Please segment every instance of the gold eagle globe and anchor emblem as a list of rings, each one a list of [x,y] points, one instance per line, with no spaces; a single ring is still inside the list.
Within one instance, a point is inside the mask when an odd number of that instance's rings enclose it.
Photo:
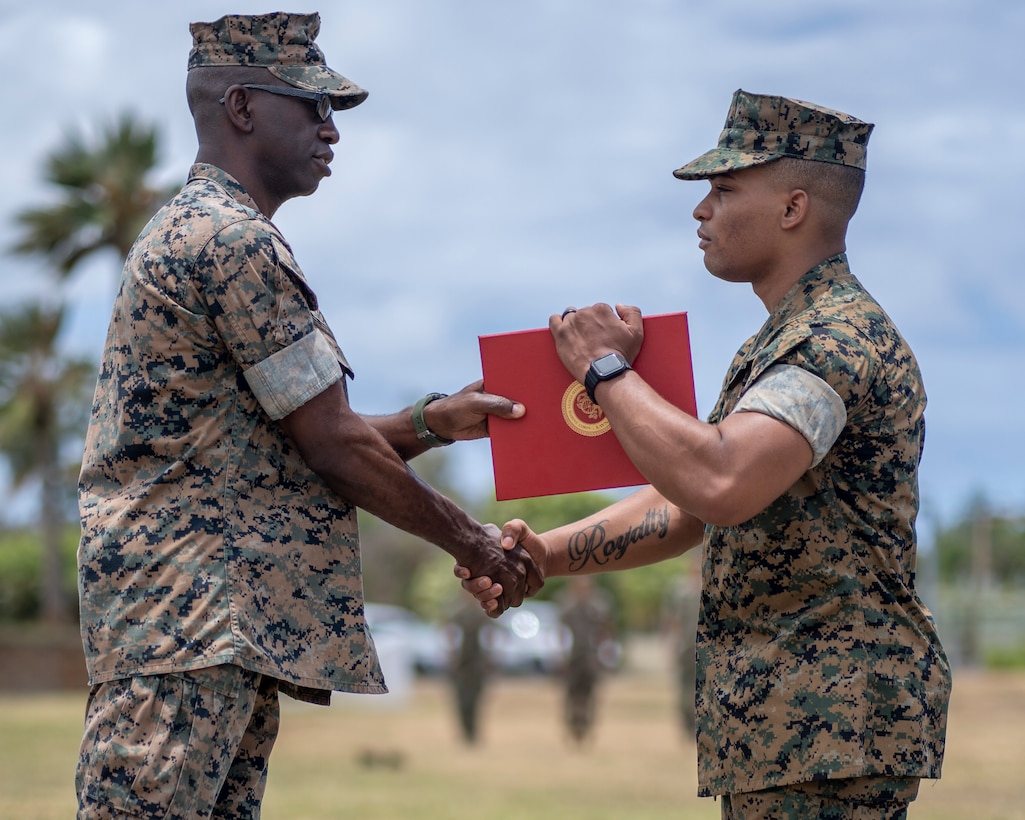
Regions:
[[[584,385],[574,380],[563,394],[562,403],[562,413],[567,426],[579,435],[590,437],[595,437],[603,435],[611,430],[611,425],[601,408],[588,397]]]

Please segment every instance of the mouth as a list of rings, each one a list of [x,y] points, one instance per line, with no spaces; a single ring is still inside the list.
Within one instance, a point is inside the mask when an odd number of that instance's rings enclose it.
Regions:
[[[334,157],[333,152],[330,151],[327,151],[314,155],[314,159],[319,163],[325,176],[330,176],[332,172],[329,166]]]
[[[705,250],[711,242],[711,239],[705,234],[701,230],[697,231],[697,235],[699,239],[699,249]]]

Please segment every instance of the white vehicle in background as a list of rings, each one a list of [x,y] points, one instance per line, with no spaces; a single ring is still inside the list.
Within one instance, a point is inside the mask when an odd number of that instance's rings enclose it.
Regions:
[[[480,640],[495,672],[509,675],[558,674],[564,669],[571,647],[572,635],[561,619],[561,612],[558,604],[547,601],[526,601],[519,607],[511,609],[497,619],[491,620],[481,628]],[[398,652],[407,659],[413,674],[424,676],[441,676],[449,673],[458,635],[451,627],[430,623],[404,607],[388,604],[367,602],[365,606],[367,622],[380,651]],[[602,663],[609,670],[617,669],[621,656],[621,646],[611,640],[608,646],[602,646]]]
[[[570,632],[561,621],[559,607],[554,603],[543,601],[527,601],[517,608],[511,609],[482,629],[481,640],[496,670],[511,674],[550,674],[558,672],[563,668],[570,648],[571,638]]]
[[[365,607],[366,618],[375,642],[398,642],[410,658],[414,673],[421,675],[445,675],[449,669],[452,649],[450,638],[445,628],[431,623],[421,618],[411,611],[400,606],[366,602]]]

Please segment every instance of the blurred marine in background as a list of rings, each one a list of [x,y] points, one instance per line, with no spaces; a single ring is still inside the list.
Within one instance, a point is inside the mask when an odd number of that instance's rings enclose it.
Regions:
[[[608,657],[602,655],[612,646],[615,633],[612,607],[607,595],[594,582],[592,577],[584,575],[571,578],[560,599],[561,620],[570,632],[570,644],[563,671],[564,685],[564,720],[571,739],[578,744],[584,742],[592,733],[597,709],[597,692],[601,676],[608,670]]]

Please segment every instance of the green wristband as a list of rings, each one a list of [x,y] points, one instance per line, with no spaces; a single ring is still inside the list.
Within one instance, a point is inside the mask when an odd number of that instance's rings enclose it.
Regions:
[[[454,439],[449,439],[438,436],[428,427],[424,418],[424,408],[433,401],[447,397],[448,394],[438,393],[430,393],[419,400],[413,407],[412,418],[414,429],[418,440],[429,447],[442,447],[454,443]]]

